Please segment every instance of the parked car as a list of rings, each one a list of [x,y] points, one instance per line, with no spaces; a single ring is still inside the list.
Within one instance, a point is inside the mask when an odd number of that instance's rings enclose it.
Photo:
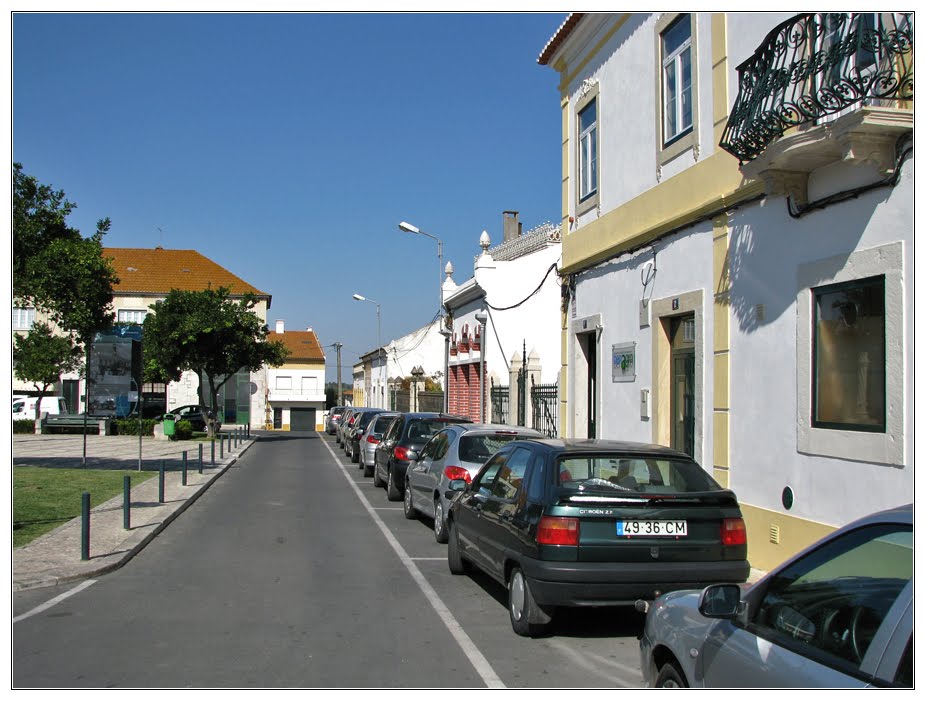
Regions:
[[[185,421],[190,422],[193,431],[200,432],[206,431],[210,414],[210,410],[206,407],[198,405],[185,405],[171,410],[168,413],[174,416],[176,422]],[[218,432],[221,427],[221,423],[216,418],[215,425],[215,431]],[[163,420],[163,416],[158,417]]]
[[[38,402],[38,397],[19,397],[12,400],[12,420],[32,420],[36,419],[36,405]],[[68,414],[68,409],[64,397],[58,396],[46,396],[41,398],[41,402],[39,414],[40,417],[45,414],[51,415]]]
[[[336,406],[329,409],[326,420],[326,433],[329,435],[333,435],[336,431],[337,424],[340,419],[342,414],[346,407],[342,406]]]
[[[375,451],[373,481],[375,486],[386,488],[388,500],[398,501],[403,498],[406,472],[410,463],[418,459],[418,453],[435,433],[449,424],[472,423],[468,418],[433,412],[401,413],[392,423]]]
[[[736,584],[715,584],[701,591],[677,591],[662,596],[650,605],[640,646],[643,675],[649,687],[913,687],[913,508],[909,505],[864,517],[834,532],[776,568],[743,593]]]
[[[519,439],[508,444],[491,458],[468,486],[463,479],[454,481],[450,487],[463,490],[454,496],[448,515],[448,567],[453,574],[464,574],[473,564],[507,587],[510,621],[517,635],[533,636],[546,631],[558,606],[633,605],[637,599],[655,599],[660,593],[718,582],[744,582],[749,574],[745,526],[735,493],[723,488],[688,455],[662,446],[603,440]]]
[[[346,430],[351,424],[353,415],[356,413],[357,409],[353,407],[348,407],[343,412],[336,428],[336,441],[338,445],[343,448],[344,446],[344,435]]]
[[[353,425],[348,432],[346,443],[346,452],[351,461],[355,463],[359,463],[360,448],[360,440],[367,427],[373,418],[386,410],[379,408],[367,408],[358,412],[355,418]]]
[[[359,440],[358,465],[363,471],[364,477],[372,477],[375,460],[375,450],[392,421],[400,414],[396,412],[384,411],[371,418]]]
[[[530,428],[491,424],[458,424],[444,428],[434,435],[420,451],[418,460],[410,466],[406,473],[406,483],[404,493],[404,511],[406,518],[413,519],[420,513],[434,519],[434,533],[438,543],[447,543],[446,514],[451,500],[447,496],[452,481],[462,479],[468,484],[486,461],[505,444],[519,437],[543,437],[542,433]]]

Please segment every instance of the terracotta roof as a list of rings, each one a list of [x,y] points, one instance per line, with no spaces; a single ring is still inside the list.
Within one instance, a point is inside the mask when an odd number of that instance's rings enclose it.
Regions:
[[[584,17],[585,13],[570,13],[551,39],[547,43],[537,60],[540,65],[547,65],[552,56],[556,51],[568,37],[580,20]]]
[[[120,281],[113,289],[118,293],[165,294],[174,289],[185,291],[198,291],[211,288],[227,287],[233,296],[249,293],[270,299],[270,295],[259,290],[211,260],[194,250],[173,250],[160,248],[148,249],[122,248],[103,248],[104,256],[111,259],[116,274]]]
[[[315,331],[285,331],[281,334],[273,331],[268,334],[268,341],[282,341],[290,354],[286,362],[313,361],[325,361],[325,355],[314,332]]]

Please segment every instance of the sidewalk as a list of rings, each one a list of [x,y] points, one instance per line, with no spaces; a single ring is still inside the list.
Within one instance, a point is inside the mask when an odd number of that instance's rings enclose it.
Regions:
[[[212,463],[211,444],[203,444],[203,469],[199,473],[199,442],[158,440],[148,437],[141,441],[141,465],[144,470],[159,471],[161,460],[165,462],[164,502],[159,502],[159,479],[157,475],[132,488],[129,530],[124,529],[123,494],[119,495],[90,510],[89,560],[82,560],[82,525],[80,516],[13,551],[13,591],[48,586],[99,575],[118,568],[130,559],[191,504],[256,441],[253,432],[250,438],[224,444],[224,452],[216,442],[214,464]],[[84,446],[83,435],[13,435],[13,465],[32,464],[50,467],[80,468],[84,462]],[[139,440],[137,436],[110,436],[88,435],[86,445],[86,468],[95,469],[137,470],[139,466]],[[183,486],[183,451],[187,452],[187,480]]]

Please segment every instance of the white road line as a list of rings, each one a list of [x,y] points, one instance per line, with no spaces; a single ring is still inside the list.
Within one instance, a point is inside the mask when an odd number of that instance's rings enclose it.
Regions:
[[[25,613],[13,618],[13,623],[15,623],[43,612],[71,596],[76,594],[93,584],[98,580],[86,580],[75,587],[61,594]]]
[[[389,543],[420,589],[459,645],[488,688],[501,689],[506,688],[489,663],[463,629],[432,587],[424,577],[412,559],[389,530],[361,490],[348,473],[346,469],[327,442],[323,442],[371,518]]]

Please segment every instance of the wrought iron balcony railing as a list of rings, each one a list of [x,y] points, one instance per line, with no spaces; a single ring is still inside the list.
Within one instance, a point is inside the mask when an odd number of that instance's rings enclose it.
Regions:
[[[741,164],[754,159],[789,128],[818,121],[864,101],[913,100],[913,13],[805,13],[797,16],[773,29],[753,56],[738,67],[739,92],[719,145],[738,158]]]

